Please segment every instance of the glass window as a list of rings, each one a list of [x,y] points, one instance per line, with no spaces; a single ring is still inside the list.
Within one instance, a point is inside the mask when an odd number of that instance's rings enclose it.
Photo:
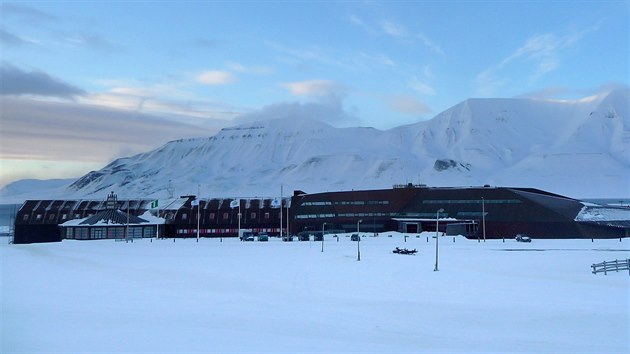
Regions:
[[[91,238],[95,239],[99,239],[103,238],[103,229],[101,228],[93,228],[91,231]]]

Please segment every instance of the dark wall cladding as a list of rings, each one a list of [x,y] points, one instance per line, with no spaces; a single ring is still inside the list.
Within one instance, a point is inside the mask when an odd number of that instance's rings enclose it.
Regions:
[[[528,188],[482,187],[445,188],[406,185],[399,188],[375,190],[332,192],[310,194],[296,193],[291,199],[285,198],[281,210],[273,199],[240,199],[241,228],[263,230],[273,235],[280,233],[280,213],[282,209],[283,233],[287,232],[287,205],[290,205],[288,231],[293,234],[306,231],[337,230],[356,232],[358,223],[361,232],[401,231],[406,232],[435,231],[437,210],[441,210],[439,232],[465,230],[466,237],[475,238],[482,237],[485,231],[486,238],[511,238],[520,233],[536,238],[608,238],[629,237],[630,223],[600,224],[574,220],[584,205],[580,201],[544,191]],[[59,225],[69,220],[85,218],[105,209],[105,202],[92,200],[28,200],[19,209],[15,218],[15,243],[27,243],[60,241],[62,237]],[[239,207],[232,204],[233,199],[200,199],[199,208],[191,203],[192,199],[183,202],[180,207],[161,209],[161,216],[166,218],[162,237],[190,237],[196,233],[198,216],[200,235],[204,237],[224,237],[237,236]],[[151,200],[138,199],[133,201],[117,200],[118,210],[139,216],[150,208]]]
[[[30,243],[62,241],[62,229],[59,225],[70,220],[86,218],[94,215],[106,209],[105,200],[28,200],[16,212],[14,243]],[[200,199],[199,208],[191,204],[192,198],[182,203],[180,207],[160,209],[160,216],[166,218],[166,224],[161,227],[161,237],[189,237],[196,234],[197,220],[199,219],[200,235],[204,237],[236,237],[238,233],[239,217],[238,219],[239,207],[230,207],[232,199]],[[240,203],[241,214],[240,227],[263,230],[272,234],[280,234],[280,208],[270,199],[242,199]],[[116,209],[134,216],[140,216],[150,209],[151,200],[117,200]],[[283,233],[287,230],[286,211],[283,207]],[[289,200],[285,197],[282,206],[288,205]]]
[[[476,187],[460,188],[432,188],[421,186],[404,186],[406,187],[383,190],[350,192],[335,192],[302,195],[294,200],[292,228],[296,230],[317,230],[325,222],[332,227],[344,228],[347,232],[356,231],[356,223],[361,220],[360,227],[361,231],[370,232],[378,224],[387,226],[376,231],[413,229],[426,230],[435,230],[435,220],[439,209],[442,224],[463,222],[476,225],[465,229],[475,231],[464,236],[473,238],[482,237],[485,231],[486,238],[512,238],[517,234],[525,234],[535,238],[608,238],[627,237],[628,229],[601,226],[596,228],[574,221],[583,206],[580,201],[555,194],[531,188]],[[351,203],[347,201],[374,201],[387,200],[388,204]],[[392,220],[398,220],[397,227],[387,224]]]

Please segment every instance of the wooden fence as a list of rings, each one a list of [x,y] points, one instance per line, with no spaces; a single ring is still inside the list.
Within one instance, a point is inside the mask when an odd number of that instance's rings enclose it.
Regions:
[[[593,275],[594,274],[603,272],[606,276],[607,272],[615,271],[617,272],[621,270],[628,270],[630,276],[630,259],[621,260],[617,260],[611,261],[605,261],[601,263],[593,264],[591,266]]]

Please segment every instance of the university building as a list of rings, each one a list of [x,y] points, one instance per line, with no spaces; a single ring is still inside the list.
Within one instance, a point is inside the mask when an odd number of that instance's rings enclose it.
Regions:
[[[325,232],[349,232],[378,233],[386,231],[396,231],[413,234],[425,231],[436,231],[450,235],[463,235],[469,238],[513,238],[519,233],[535,238],[618,238],[630,236],[630,207],[604,207],[586,204],[578,200],[532,188],[484,187],[429,187],[422,185],[400,185],[390,189],[332,192],[308,194],[297,190],[291,198],[200,198],[193,196],[155,200],[147,199],[119,200],[112,191],[106,200],[27,200],[18,211],[15,220],[14,243],[56,242],[65,239],[96,239],[152,237],[184,238],[195,237],[237,237],[240,228],[271,235]]]

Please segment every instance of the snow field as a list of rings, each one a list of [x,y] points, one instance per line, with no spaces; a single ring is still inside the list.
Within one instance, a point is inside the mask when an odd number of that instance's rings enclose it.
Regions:
[[[630,352],[629,277],[627,272],[592,275],[589,268],[592,263],[630,257],[630,240],[535,240],[529,244],[497,240],[484,242],[441,236],[439,246],[439,271],[434,273],[435,241],[428,232],[404,241],[401,233],[362,238],[360,263],[357,259],[357,244],[341,234],[338,241],[328,234],[322,252],[320,242],[284,242],[272,237],[269,242],[241,242],[236,239],[193,239],[137,240],[133,243],[102,241],[64,241],[60,243],[0,246],[2,293],[0,353],[99,353],[284,352],[441,352],[458,353],[485,352],[621,353]],[[416,256],[392,254],[395,246],[419,250]]]

